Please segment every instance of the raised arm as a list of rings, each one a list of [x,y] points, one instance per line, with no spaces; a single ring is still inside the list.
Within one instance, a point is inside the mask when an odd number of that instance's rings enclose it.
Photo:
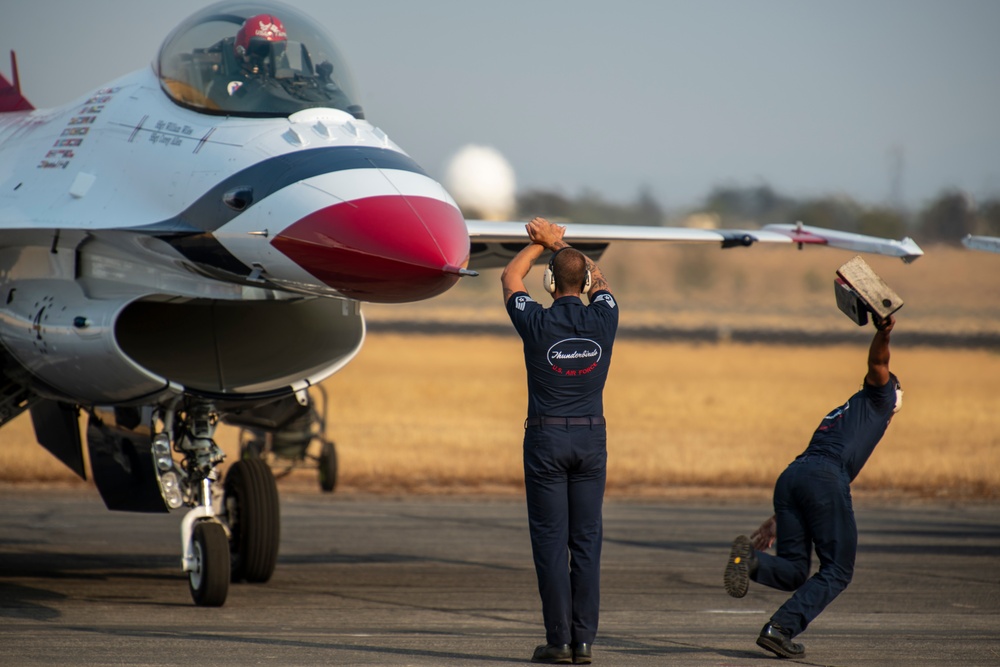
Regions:
[[[524,284],[524,279],[534,263],[545,250],[555,251],[568,245],[562,239],[566,227],[557,225],[541,217],[535,217],[525,226],[531,243],[524,248],[507,264],[501,275],[501,280],[505,304],[514,293],[527,290]]]
[[[592,296],[598,291],[602,290],[612,292],[598,265],[588,257],[586,259],[587,269],[591,275],[591,287],[587,294],[588,300],[592,300]]]
[[[891,315],[885,319],[875,318],[876,332],[871,343],[868,356],[868,371],[864,381],[868,384],[875,387],[882,387],[889,381],[890,335],[895,323],[895,316]]]

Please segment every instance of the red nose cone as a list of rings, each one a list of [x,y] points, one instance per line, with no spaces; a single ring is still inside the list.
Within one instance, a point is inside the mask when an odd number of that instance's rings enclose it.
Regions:
[[[391,303],[422,300],[446,291],[459,280],[458,270],[467,264],[469,255],[469,239],[463,216],[453,205],[433,198],[414,196],[388,195],[358,199],[320,209],[291,225],[272,240],[272,245],[318,279],[346,296],[363,301]]]

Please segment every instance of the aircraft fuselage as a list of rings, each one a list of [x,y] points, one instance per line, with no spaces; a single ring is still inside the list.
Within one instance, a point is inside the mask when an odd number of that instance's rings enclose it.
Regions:
[[[258,394],[308,386],[340,368],[362,345],[363,325],[357,301],[400,302],[430,298],[454,285],[468,261],[469,241],[463,217],[451,197],[379,129],[339,109],[308,109],[284,118],[243,118],[200,113],[177,105],[164,94],[150,68],[125,76],[61,109],[0,114],[0,295],[7,304],[0,317],[0,336],[17,360],[58,394],[92,403],[146,400],[162,391],[196,390],[209,394]],[[219,354],[207,355],[191,341],[199,328],[224,343]],[[300,328],[286,333],[260,324],[277,316]],[[207,316],[223,312],[212,303],[223,303],[233,326]],[[295,342],[295,334],[320,345],[312,354]],[[307,297],[333,297],[335,302],[319,304]],[[155,331],[161,331],[157,344],[148,342]],[[258,373],[246,370],[248,363],[263,369]],[[156,359],[192,359],[188,363]]]

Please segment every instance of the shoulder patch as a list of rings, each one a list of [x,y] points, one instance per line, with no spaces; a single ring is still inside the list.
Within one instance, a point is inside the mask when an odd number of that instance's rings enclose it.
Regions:
[[[613,309],[617,306],[613,298],[613,296],[609,293],[604,293],[597,296],[594,303],[606,302],[607,306]]]
[[[515,308],[522,311],[525,309],[526,304],[530,302],[534,302],[534,299],[527,295],[523,295],[515,297]]]

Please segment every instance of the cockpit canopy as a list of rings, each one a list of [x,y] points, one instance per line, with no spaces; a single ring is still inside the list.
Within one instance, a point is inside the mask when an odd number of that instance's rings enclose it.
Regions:
[[[322,107],[340,109],[360,119],[364,117],[349,72],[333,42],[313,20],[294,9],[280,3],[227,1],[214,4],[192,15],[169,34],[158,54],[156,69],[163,90],[178,104],[204,113],[254,117],[284,117],[304,109]]]

